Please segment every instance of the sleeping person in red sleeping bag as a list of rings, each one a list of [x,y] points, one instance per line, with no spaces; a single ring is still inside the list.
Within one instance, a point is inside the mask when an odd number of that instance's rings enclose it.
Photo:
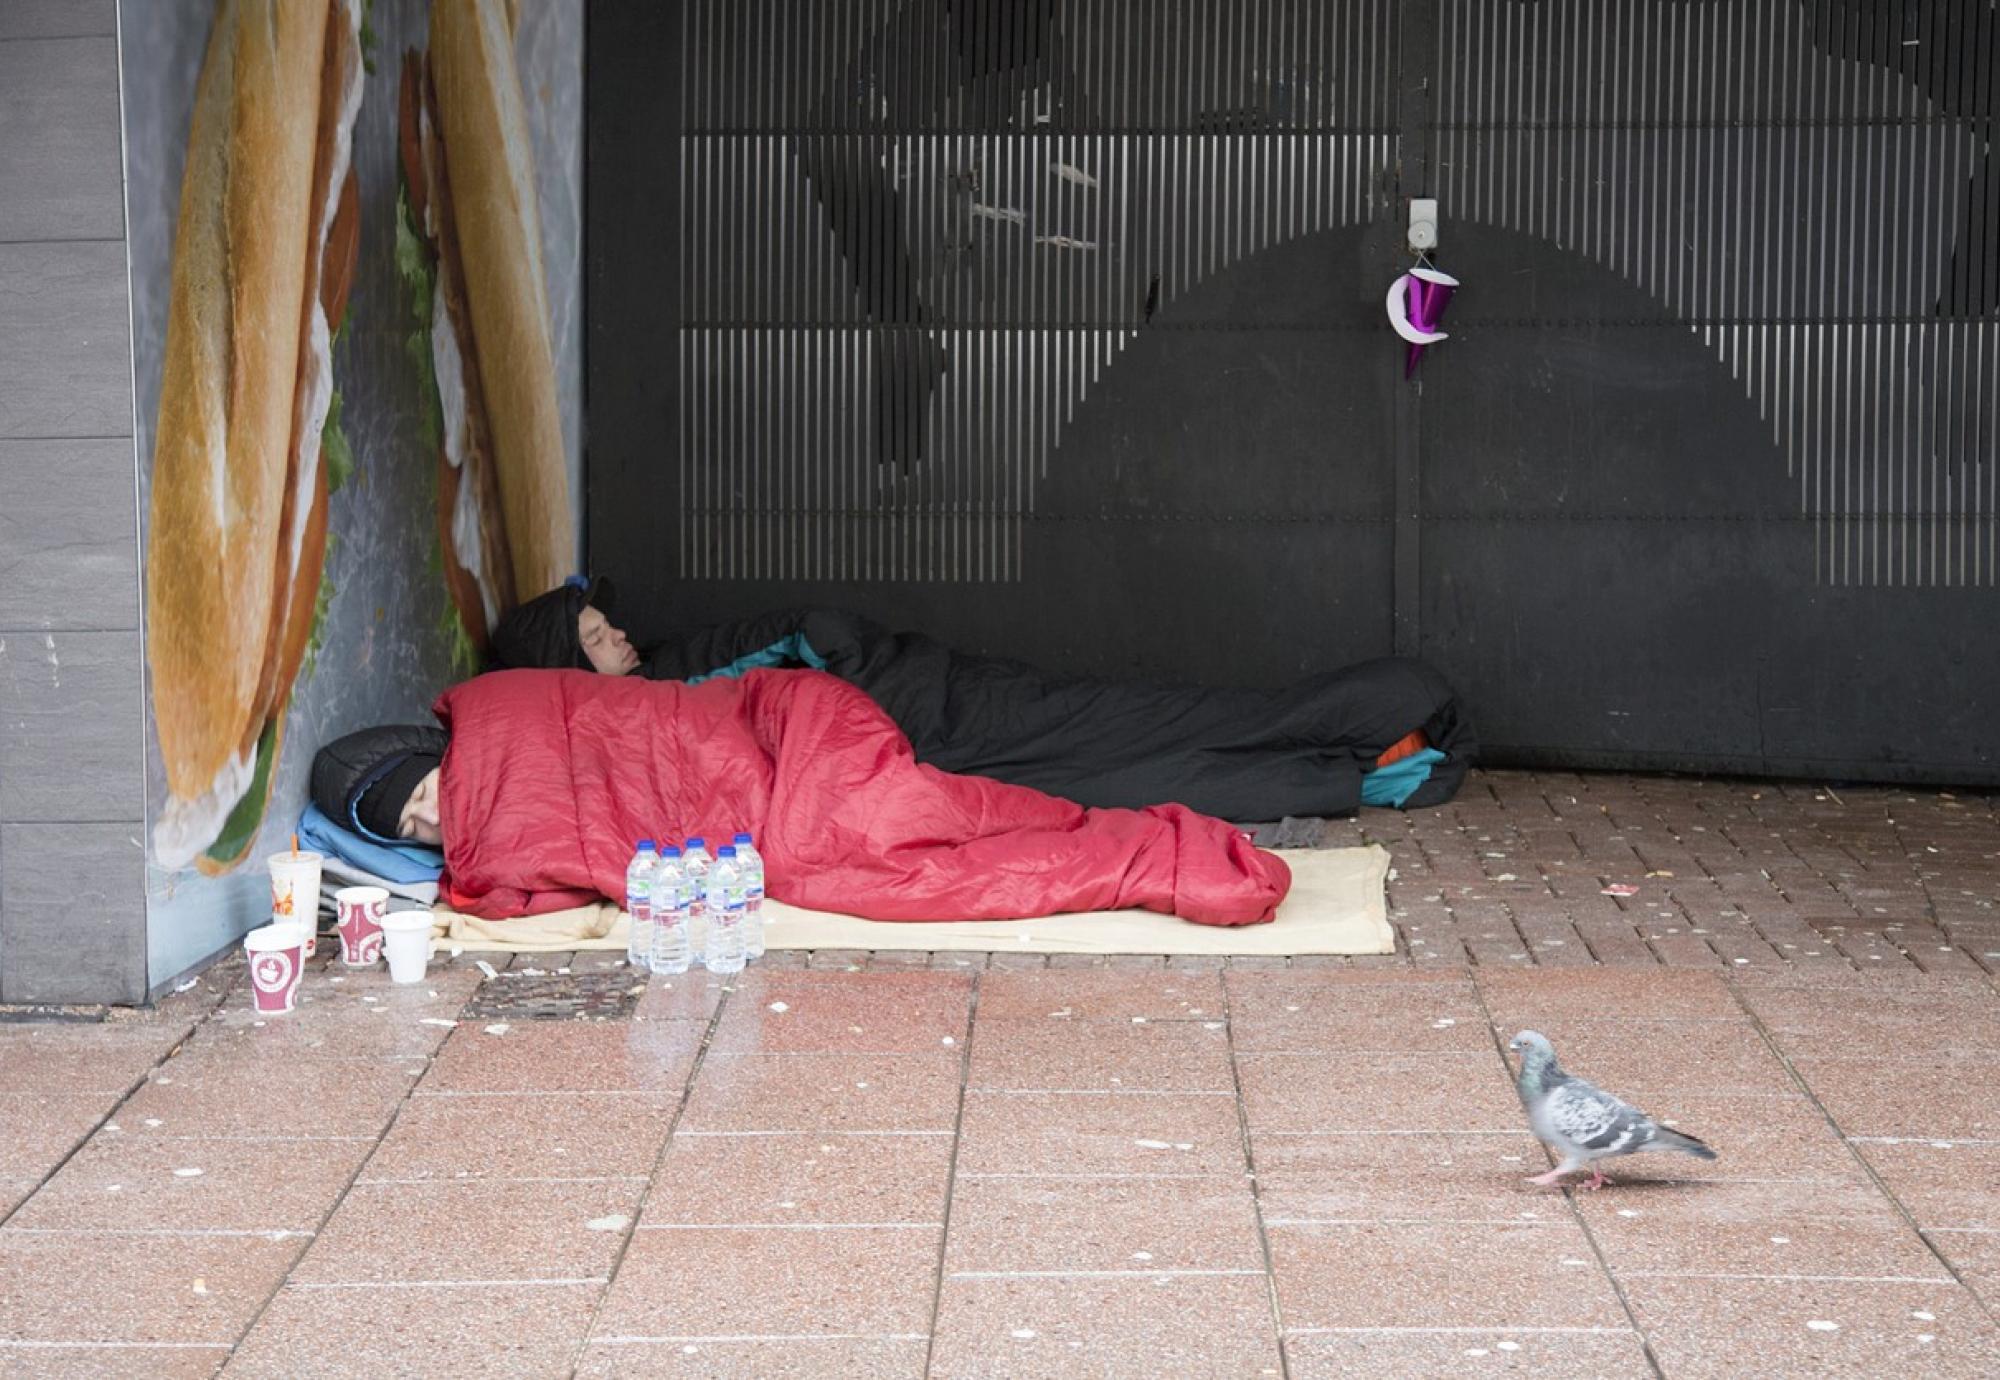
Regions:
[[[943,772],[915,760],[908,740],[864,692],[830,675],[808,670],[761,670],[695,685],[567,671],[519,670],[486,675],[447,690],[433,705],[445,736],[426,730],[370,730],[327,746],[320,755],[357,783],[340,815],[379,833],[438,844],[445,854],[440,900],[471,915],[506,918],[619,897],[635,840],[753,832],[766,863],[768,895],[794,906],[904,921],[1010,918],[1139,907],[1219,926],[1268,922],[1291,883],[1288,867],[1233,826],[1174,804],[1135,810],[1086,808],[1021,786]],[[368,763],[354,761],[361,744],[403,743]]]

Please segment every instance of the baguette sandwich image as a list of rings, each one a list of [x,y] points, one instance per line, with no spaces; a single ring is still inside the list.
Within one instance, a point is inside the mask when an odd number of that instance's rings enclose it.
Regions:
[[[358,244],[358,192],[350,154],[364,83],[362,0],[218,0],[196,90],[176,227],[151,486],[146,576],[147,654],[168,798],[153,827],[154,857],[163,868],[226,872],[248,853],[264,816],[293,683],[323,614],[328,497],[349,463],[332,371],[332,341],[345,316]]]
[[[401,178],[396,256],[415,320],[408,348],[425,398],[427,444],[435,448],[438,491],[436,522],[455,670],[478,671],[493,627],[518,601],[559,585],[573,564],[575,539],[567,463],[555,381],[530,135],[514,50],[515,7],[506,0],[433,0],[427,51],[406,53],[401,71],[398,123]]]

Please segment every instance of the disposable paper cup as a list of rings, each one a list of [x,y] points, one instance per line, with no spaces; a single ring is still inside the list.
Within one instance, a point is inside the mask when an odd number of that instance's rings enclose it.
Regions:
[[[380,960],[383,948],[383,931],[381,922],[387,910],[388,892],[382,887],[360,886],[343,888],[335,892],[342,963],[349,967],[370,967]]]
[[[423,981],[430,950],[432,919],[429,910],[405,910],[385,913],[380,920],[392,981],[399,984],[413,984]]]
[[[310,851],[288,852],[271,854],[267,860],[271,876],[272,922],[300,924],[306,930],[306,955],[314,954],[321,880],[322,855]]]
[[[274,924],[249,932],[244,941],[253,990],[255,1009],[259,1014],[281,1014],[293,1010],[305,960],[305,929],[295,924]]]

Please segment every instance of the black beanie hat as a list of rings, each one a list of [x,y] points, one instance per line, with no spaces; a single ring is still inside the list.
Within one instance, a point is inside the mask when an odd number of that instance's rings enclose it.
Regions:
[[[532,668],[555,669],[593,669],[580,643],[578,620],[586,605],[610,614],[616,593],[608,578],[573,576],[562,585],[517,605],[500,619],[490,636],[489,669]]]
[[[360,823],[363,799],[397,767],[414,755],[429,759],[424,771],[439,764],[450,740],[437,726],[387,725],[356,731],[321,747],[314,759],[310,775],[310,798],[325,816],[343,829],[373,829]],[[393,841],[402,806],[424,772],[419,771],[398,794],[385,794],[389,826],[382,836]]]
[[[355,807],[357,819],[366,830],[383,838],[398,839],[402,810],[423,778],[441,764],[441,758],[430,753],[411,753],[365,790]]]

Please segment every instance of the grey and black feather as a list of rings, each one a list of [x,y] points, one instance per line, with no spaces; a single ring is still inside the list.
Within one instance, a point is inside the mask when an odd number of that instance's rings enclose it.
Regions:
[[[1523,1031],[1516,1044],[1525,1046],[1516,1085],[1535,1134],[1575,1164],[1654,1150],[1684,1153],[1712,1161],[1718,1156],[1698,1138],[1661,1125],[1641,1109],[1559,1068],[1545,1037]]]

